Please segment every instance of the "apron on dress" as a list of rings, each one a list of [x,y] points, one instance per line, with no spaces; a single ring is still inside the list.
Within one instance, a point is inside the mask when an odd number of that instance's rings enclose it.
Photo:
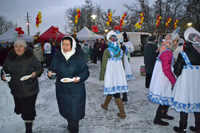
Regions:
[[[157,57],[157,59],[154,68],[152,76],[149,90],[148,95],[148,97],[152,103],[153,102],[163,105],[171,105],[171,97],[172,87],[171,83],[167,77],[165,75],[162,68],[162,64],[160,59],[159,58],[161,54],[168,50],[168,49],[164,51]],[[172,65],[171,68],[172,69],[173,69]],[[173,61],[172,62],[173,64]]]
[[[127,58],[126,54],[124,54],[124,65],[125,69],[126,79],[128,81],[130,80],[134,80],[134,77],[132,73],[129,61],[128,60],[128,56]]]
[[[118,57],[114,57],[114,54],[110,48],[106,48],[109,50],[111,57],[110,59],[109,57],[107,64],[104,79],[104,93],[105,95],[109,94],[124,93],[129,91],[127,83],[124,69],[122,63],[123,52],[121,49],[120,56]]]
[[[186,53],[184,52],[180,52],[180,53],[185,61],[186,65],[187,66],[183,66],[183,69],[181,74],[178,78],[172,92],[172,108],[173,108],[178,112],[183,112],[187,113],[192,112],[200,112],[200,66],[195,65],[191,65],[191,63]]]

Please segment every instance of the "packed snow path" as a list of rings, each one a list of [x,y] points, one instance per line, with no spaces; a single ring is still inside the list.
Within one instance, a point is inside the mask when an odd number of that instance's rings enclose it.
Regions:
[[[179,114],[170,108],[168,114],[173,116],[176,118],[173,120],[164,120],[169,122],[169,126],[162,126],[154,125],[153,121],[158,105],[149,101],[147,97],[148,89],[145,88],[145,77],[140,76],[140,66],[144,64],[143,58],[142,56],[138,57],[131,57],[131,67],[135,80],[127,82],[130,90],[128,94],[128,102],[124,104],[125,109],[127,116],[124,120],[116,116],[119,111],[113,98],[110,103],[108,107],[108,111],[104,111],[100,106],[104,101],[105,97],[103,94],[103,90],[102,86],[99,81],[100,65],[100,61],[96,64],[88,63],[90,74],[89,79],[85,82],[86,86],[87,95],[86,104],[86,113],[85,118],[80,121],[80,127],[79,132],[82,133],[173,133],[173,127],[178,125],[179,121]],[[39,79],[40,91],[36,102],[36,106],[37,116],[34,122],[33,129],[34,133],[68,133],[67,126],[67,122],[59,113],[55,93],[55,80],[48,79],[46,74],[47,68]],[[24,133],[25,131],[24,123],[19,115],[13,114],[14,103],[13,99],[10,93],[10,90],[5,82],[0,81],[0,123],[0,133]],[[188,126],[187,133],[193,133],[189,130],[189,126],[194,125],[194,117],[191,112],[188,119]]]

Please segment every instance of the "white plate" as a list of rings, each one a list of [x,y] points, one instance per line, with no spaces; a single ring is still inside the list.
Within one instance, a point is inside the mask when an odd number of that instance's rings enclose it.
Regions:
[[[64,83],[67,83],[75,81],[75,77],[71,78],[62,78],[60,81]],[[80,77],[77,77],[77,80],[80,80]]]
[[[32,77],[32,75],[27,75],[22,77],[21,76],[20,81],[24,81]]]
[[[64,83],[74,82],[73,81],[75,80],[71,78],[62,78],[60,81]]]

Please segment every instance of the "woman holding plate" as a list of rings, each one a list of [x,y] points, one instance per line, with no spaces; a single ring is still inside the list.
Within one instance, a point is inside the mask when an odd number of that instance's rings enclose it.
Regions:
[[[4,61],[3,67],[1,71],[1,76],[2,80],[7,81],[11,90],[11,94],[13,95],[15,106],[14,112],[17,114],[21,114],[22,119],[25,121],[26,131],[26,133],[32,133],[32,125],[36,115],[35,104],[37,96],[37,95],[39,91],[38,77],[43,73],[43,68],[41,64],[35,56],[34,57],[33,51],[31,48],[27,48],[27,43],[23,40],[19,39],[14,42],[14,50],[11,50],[8,55],[5,62]],[[8,77],[5,76],[9,74],[11,76],[10,81],[8,81]]]
[[[89,72],[88,67],[85,61],[82,56],[82,52],[81,49],[76,47],[76,42],[73,37],[67,36],[62,38],[61,43],[61,48],[55,53],[51,64],[49,69],[48,76],[51,78],[53,74],[57,76],[56,83],[56,95],[60,114],[68,121],[68,130],[72,133],[78,133],[79,129],[79,120],[84,118],[85,114],[85,113],[86,91],[84,82],[86,81],[89,76]]]

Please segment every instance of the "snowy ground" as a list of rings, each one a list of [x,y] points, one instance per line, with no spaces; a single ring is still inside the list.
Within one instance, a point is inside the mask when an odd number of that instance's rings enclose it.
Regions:
[[[162,126],[154,125],[153,121],[158,105],[149,101],[147,97],[148,89],[145,88],[145,77],[140,76],[139,73],[140,66],[143,65],[143,56],[138,57],[131,57],[131,66],[132,70],[135,80],[128,82],[129,87],[130,91],[128,94],[128,102],[124,103],[125,109],[127,116],[125,119],[121,119],[116,116],[118,109],[113,98],[108,107],[108,112],[104,111],[100,106],[104,101],[105,97],[103,94],[103,90],[102,86],[99,82],[99,78],[100,66],[99,62],[96,64],[88,63],[90,71],[90,77],[86,82],[87,94],[86,109],[86,113],[85,118],[80,121],[80,133],[173,133],[173,126],[178,125],[179,117],[179,113],[175,112],[173,109],[169,109],[168,115],[169,114],[175,117],[175,119],[170,121],[165,120],[169,122],[169,126]],[[59,115],[55,93],[55,80],[49,80],[46,75],[46,71],[39,79],[40,91],[36,103],[37,116],[34,122],[33,129],[34,133],[68,133],[67,128],[67,121]],[[24,123],[21,118],[21,117],[13,113],[14,103],[8,87],[6,83],[0,80],[0,133],[22,133],[25,131],[24,127]],[[193,114],[189,114],[188,127],[191,125],[194,125],[194,118]],[[188,129],[186,129],[188,133],[192,132]]]

